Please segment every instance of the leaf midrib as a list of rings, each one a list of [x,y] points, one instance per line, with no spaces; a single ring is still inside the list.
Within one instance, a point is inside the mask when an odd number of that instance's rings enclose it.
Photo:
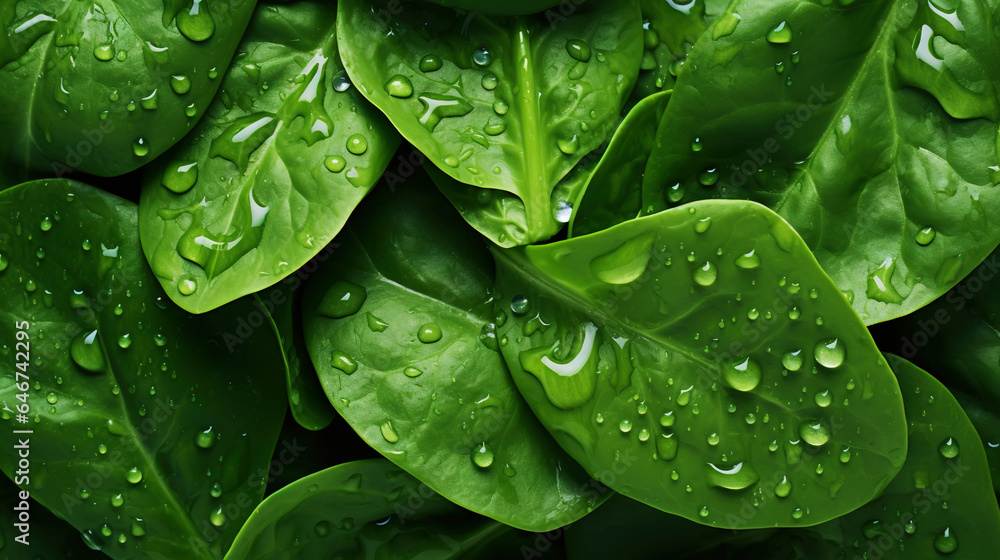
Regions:
[[[529,230],[544,224],[548,221],[547,211],[549,203],[545,181],[547,176],[545,163],[542,159],[544,131],[542,127],[538,85],[532,51],[530,32],[524,16],[516,16],[512,44],[515,83],[521,85],[521,92],[513,98],[518,107],[517,114],[523,137],[523,155],[522,160],[527,178],[524,204],[526,224]],[[523,59],[527,64],[519,63]]]

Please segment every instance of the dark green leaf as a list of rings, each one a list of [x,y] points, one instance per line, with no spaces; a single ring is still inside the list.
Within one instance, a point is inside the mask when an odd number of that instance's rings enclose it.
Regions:
[[[275,284],[313,257],[330,241],[381,174],[400,141],[384,117],[354,90],[338,91],[344,79],[337,52],[334,11],[323,1],[274,6],[258,11],[216,101],[198,128],[149,173],[143,189],[140,211],[143,248],[152,267],[169,296],[184,309],[198,314]]]
[[[383,558],[421,558],[448,559],[521,558],[521,550],[515,545],[527,540],[511,528],[468,512],[446,500],[390,462],[379,459],[353,462],[333,467],[308,476],[269,496],[256,510],[241,531],[226,560],[276,560],[290,558],[309,560]]]
[[[124,174],[155,158],[186,134],[209,105],[256,5],[256,0],[201,1],[169,0],[146,2],[113,0],[97,4],[72,0],[5,0],[0,9],[0,87],[5,101],[0,104],[0,126],[4,131],[4,143],[0,151],[0,164],[12,180],[23,179],[28,169],[60,177],[74,169],[103,176]]]
[[[309,285],[305,300],[307,345],[325,391],[337,409],[369,444],[430,487],[461,506],[521,529],[549,531],[582,517],[608,496],[605,486],[595,482],[554,443],[518,393],[497,350],[492,311],[493,264],[482,242],[425,179],[407,183],[393,194],[385,191],[364,203],[338,240],[342,244]]]
[[[28,183],[0,193],[0,296],[6,304],[0,310],[0,401],[4,402],[2,444],[10,451],[20,438],[30,438],[30,481],[20,482],[36,500],[70,522],[94,545],[115,558],[215,558],[221,555],[262,494],[269,459],[286,407],[279,348],[267,327],[236,335],[241,320],[254,324],[260,313],[245,299],[197,319],[173,306],[154,279],[139,249],[137,206],[76,182],[57,180]],[[16,453],[0,453],[0,467],[11,478],[19,468]],[[14,342],[26,331],[29,357]],[[13,429],[32,429],[32,435],[13,434]],[[30,413],[18,410],[25,400]]]
[[[703,524],[734,528],[811,525],[842,515],[876,497],[901,467],[906,451],[905,426],[898,386],[863,324],[793,230],[774,213],[757,204],[743,201],[704,201],[625,223],[601,232],[548,245],[495,252],[498,260],[498,305],[512,317],[498,332],[504,357],[522,394],[562,447],[594,475],[623,462],[626,466],[609,486],[630,497]]]
[[[0,476],[0,551],[6,551],[8,558],[78,560],[106,560],[108,556],[88,548],[76,530],[31,499],[22,499],[22,490],[5,477]],[[20,517],[23,512],[29,515],[25,523]]]
[[[576,195],[555,187],[584,155],[602,143],[615,124],[625,100],[635,82],[642,45],[638,0],[571,4],[571,14],[553,19],[544,14],[502,18],[463,13],[427,4],[403,0],[390,12],[378,0],[343,0],[338,3],[340,38],[346,68],[361,91],[388,116],[401,133],[457,184],[442,188],[475,227],[496,243],[506,247],[550,238],[569,217],[563,209]]]
[[[960,0],[940,9],[934,2],[879,1],[822,3],[803,0],[745,0],[734,3],[698,41],[686,60],[657,137],[657,150],[649,161],[643,185],[643,211],[656,212],[681,202],[713,197],[751,199],[771,207],[796,228],[836,284],[853,298],[853,306],[868,325],[904,315],[943,294],[982,260],[1000,242],[1000,231],[989,222],[1000,208],[997,138],[1000,104],[996,90],[1000,79],[1000,42],[993,26],[1000,4],[991,0]],[[674,184],[684,193],[675,199]]]
[[[878,499],[839,519],[808,529],[781,533],[777,538],[758,546],[756,552],[744,553],[741,558],[775,558],[774,551],[786,549],[793,542],[806,553],[779,557],[816,560],[854,558],[889,560],[938,560],[943,557],[975,559],[992,558],[1000,541],[1000,511],[993,493],[985,455],[975,429],[955,399],[942,384],[922,370],[895,356],[888,356],[902,389],[909,427],[908,455],[902,470]]]

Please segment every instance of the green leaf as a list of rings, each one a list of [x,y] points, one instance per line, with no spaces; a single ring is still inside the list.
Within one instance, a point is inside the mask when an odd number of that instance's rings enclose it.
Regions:
[[[496,335],[509,342],[501,349],[518,387],[538,417],[568,453],[594,475],[619,462],[628,465],[608,486],[626,496],[703,524],[733,528],[811,525],[842,515],[876,497],[900,468],[906,452],[905,427],[898,386],[863,324],[793,230],[772,211],[747,201],[705,201],[628,222],[601,232],[548,245],[496,252],[498,304],[515,312]]]
[[[628,113],[578,196],[569,226],[569,237],[587,234],[636,217],[641,213],[641,194],[634,186],[640,184],[650,154],[654,148],[656,128],[669,101],[671,92],[667,91],[653,94],[641,100]]]
[[[807,553],[788,557],[808,559],[877,558],[884,560],[936,560],[946,556],[956,558],[989,558],[994,554],[1000,540],[1000,510],[992,490],[986,459],[976,431],[956,400],[941,383],[922,370],[900,358],[888,356],[902,389],[909,427],[909,452],[902,470],[878,499],[839,519],[808,529],[780,533],[781,541],[768,541],[759,546],[756,552],[742,553],[741,558],[774,558],[774,551],[785,549],[785,542],[795,541]]]
[[[604,486],[592,480],[550,438],[516,390],[497,348],[494,320],[501,324],[505,316],[494,318],[492,298],[493,266],[483,243],[425,180],[407,183],[395,193],[383,191],[364,203],[338,240],[342,244],[309,285],[304,299],[306,342],[323,387],[337,410],[372,447],[450,500],[470,510],[525,530],[548,531],[579,519],[599,504],[608,494]]]
[[[570,8],[560,8],[559,5],[565,3],[565,0],[508,0],[501,3],[485,4],[477,0],[427,0],[433,3],[449,7],[494,15],[519,15],[535,13],[550,10],[544,15],[551,20],[556,20],[562,17],[561,12]],[[575,9],[574,4],[569,5]]]
[[[107,560],[106,555],[88,548],[77,532],[66,523],[32,500],[22,498],[22,490],[5,477],[0,476],[0,551],[22,550],[31,552],[30,558],[40,559],[57,558],[68,560]],[[27,512],[28,518],[26,523],[20,519],[21,512]]]
[[[986,455],[991,479],[993,484],[994,492],[1000,490],[1000,415],[993,409],[978,399],[956,390],[952,390],[952,394],[959,403],[978,433]]]
[[[30,439],[30,481],[19,482],[35,499],[80,530],[92,544],[114,558],[216,558],[223,553],[255,503],[262,498],[268,463],[286,408],[279,349],[269,328],[256,328],[245,337],[234,334],[241,320],[253,323],[257,311],[247,299],[196,319],[172,305],[153,277],[139,249],[137,206],[88,186],[64,180],[30,182],[0,193],[0,256],[0,296],[6,303],[0,311],[0,393],[3,447],[11,450],[23,438]],[[12,478],[19,467],[16,453],[0,454],[0,468]],[[17,429],[34,430],[28,435],[12,433]]]
[[[320,259],[325,260],[335,247],[331,244],[317,257],[279,285],[253,295],[254,303],[266,318],[275,335],[281,341],[281,357],[284,361],[286,376],[286,386],[290,409],[296,422],[307,429],[314,431],[325,429],[332,421],[336,413],[323,391],[314,367],[309,359],[302,331],[302,308],[298,290],[303,277],[307,277],[318,268]]]
[[[601,560],[609,558],[626,558],[630,560],[693,559],[713,560],[720,558],[718,547],[725,545],[754,542],[766,539],[774,530],[727,531],[691,522],[683,518],[665,513],[620,495],[615,495],[594,512],[566,529],[567,553],[571,560]]]
[[[4,148],[0,148],[0,164],[13,180],[25,178],[28,170],[61,177],[74,169],[107,177],[123,174],[151,161],[184,136],[205,112],[220,85],[217,77],[229,63],[256,5],[256,0],[203,1],[167,0],[148,2],[113,0],[96,4],[69,0],[7,0],[0,8],[0,87],[6,101],[0,105],[0,126],[5,132]]]
[[[457,559],[462,558],[520,558],[520,551],[515,547],[514,530],[497,522],[474,515],[449,502],[388,461],[373,459],[342,464],[307,476],[273,494],[259,505],[238,536],[225,560],[256,560],[290,558],[325,560],[330,558],[357,559],[376,557]],[[507,544],[507,554],[499,554],[496,548]]]
[[[585,154],[600,145],[615,125],[625,100],[635,82],[642,45],[638,0],[573,4],[572,14],[552,19],[543,14],[502,18],[462,13],[431,5],[403,0],[394,14],[367,0],[345,0],[338,3],[340,38],[345,66],[361,92],[387,115],[403,136],[457,183],[441,188],[477,229],[497,244],[507,247],[549,238],[561,228],[560,206],[575,199],[575,193],[564,193],[555,186]]]
[[[992,24],[998,10],[996,2],[962,0],[940,9],[932,2],[913,3],[896,0],[822,4],[803,0],[745,0],[734,3],[698,41],[689,55],[663,118],[642,187],[644,211],[653,212],[701,198],[751,199],[769,206],[796,228],[838,287],[852,295],[854,308],[868,325],[905,315],[946,292],[1000,243],[1000,232],[989,221],[1000,208],[998,137],[1000,62],[993,54],[1000,46]],[[684,196],[678,200],[671,196],[671,186],[679,184]]]
[[[323,2],[301,2],[259,10],[210,112],[196,130],[147,175],[139,208],[144,253],[168,295],[183,308],[194,313],[202,313],[274,284],[311,259],[330,241],[382,173],[398,145],[399,138],[385,119],[353,89],[339,91],[347,84],[337,53],[334,12]]]

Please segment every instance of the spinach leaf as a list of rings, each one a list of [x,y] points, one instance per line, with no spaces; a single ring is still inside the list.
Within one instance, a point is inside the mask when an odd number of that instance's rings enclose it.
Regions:
[[[945,555],[961,558],[987,558],[993,555],[1000,539],[1000,511],[993,493],[984,453],[975,429],[955,399],[942,384],[922,370],[900,358],[889,356],[889,360],[902,388],[909,429],[909,452],[902,470],[879,498],[840,519],[808,529],[785,533],[780,541],[764,542],[756,551],[743,554],[743,558],[774,558],[774,551],[782,549],[781,542],[797,541],[807,554],[790,557],[816,559],[867,558],[920,560],[938,559]]]
[[[627,465],[608,486],[624,495],[700,523],[729,529],[817,524],[848,512],[876,497],[901,467],[906,452],[905,425],[898,385],[863,324],[793,230],[773,212],[755,203],[743,201],[704,201],[624,223],[599,233],[546,245],[496,252],[498,304],[511,317],[497,332],[503,355],[523,396],[557,441],[593,475],[613,467],[616,461]]]
[[[667,558],[672,560],[691,559],[713,560],[720,557],[718,548],[724,544],[749,543],[767,539],[774,530],[729,531],[694,523],[683,518],[665,513],[620,495],[616,495],[590,515],[567,528],[567,553],[570,560],[597,560],[611,558],[627,558],[631,560],[653,560]]]
[[[978,433],[985,452],[993,487],[995,492],[1000,491],[1000,416],[995,410],[979,400],[957,390],[952,390],[952,394],[959,403]]]
[[[427,181],[414,179],[395,192],[378,192],[363,204],[338,240],[342,244],[310,283],[305,296],[305,331],[308,348],[323,387],[336,409],[371,446],[448,499],[468,509],[525,530],[550,531],[584,516],[608,496],[607,488],[593,480],[554,443],[519,394],[497,350],[492,298],[493,266],[484,245]]]
[[[991,0],[960,0],[940,9],[934,2],[883,1],[819,3],[800,0],[744,0],[734,3],[695,44],[678,79],[642,183],[644,211],[655,212],[683,202],[712,197],[751,199],[773,208],[798,231],[836,284],[853,298],[853,306],[868,325],[905,315],[944,293],[973,268],[1000,242],[1000,231],[990,225],[990,217],[1000,208],[998,134],[1000,62],[993,54],[1000,46],[993,24],[999,5]]]
[[[329,253],[323,252],[319,258],[309,263],[280,285],[254,295],[254,304],[266,314],[270,326],[281,343],[281,357],[285,364],[286,384],[290,409],[296,422],[311,431],[321,430],[330,424],[336,413],[324,393],[308,355],[302,331],[302,313],[300,293],[297,289],[301,282],[297,275],[307,270],[315,271],[320,258],[326,259]]]
[[[30,499],[24,500],[21,495],[23,491],[7,478],[0,475],[0,551],[22,549],[32,555],[23,557],[40,559],[57,558],[67,560],[106,560],[107,556],[99,552],[89,549],[80,538],[78,533],[65,522]],[[27,512],[28,516],[27,522],[23,522],[19,515],[23,512]]]
[[[485,4],[477,0],[426,0],[444,6],[488,14],[499,15],[510,15],[529,14],[543,11],[552,8],[556,8],[546,15],[551,21],[562,17],[561,13],[576,5],[571,3],[567,8],[557,8],[561,4],[565,3],[565,0],[507,0],[501,3]]]
[[[256,5],[256,0],[162,0],[162,4],[127,0],[110,0],[99,4],[69,0],[6,0],[0,8],[0,87],[5,101],[0,104],[0,126],[5,132],[5,141],[0,151],[0,165],[12,181],[24,178],[28,169],[60,177],[75,169],[96,175],[109,176],[124,174],[155,158],[186,134],[206,110],[219,85],[218,74],[228,65]]]
[[[637,217],[641,210],[641,194],[634,186],[640,184],[650,154],[654,148],[656,127],[669,102],[671,91],[654,94],[640,101],[628,113],[578,195],[569,225],[569,237],[582,235],[603,229],[610,224],[617,224]]]
[[[387,115],[401,134],[458,184],[442,188],[475,227],[497,244],[508,247],[550,238],[568,218],[568,212],[560,210],[576,196],[556,189],[556,184],[587,153],[602,143],[614,125],[636,78],[642,45],[638,0],[576,4],[573,14],[550,22],[545,14],[501,18],[462,13],[432,5],[403,0],[393,13],[382,9],[381,0],[344,0],[338,3],[339,40],[346,68],[361,92]]]
[[[153,168],[144,184],[140,208],[141,237],[147,258],[168,295],[181,307],[197,314],[275,284],[317,254],[330,241],[384,170],[398,144],[398,137],[384,117],[347,84],[338,58],[334,12],[325,2],[297,2],[286,5],[273,5],[258,11],[207,117],[190,136]]]
[[[338,465],[304,477],[270,496],[259,505],[238,536],[226,560],[300,559],[425,558],[447,559],[470,558],[521,558],[516,531],[497,522],[471,514],[438,495],[389,461],[374,459]]]
[[[235,333],[241,320],[260,325],[258,313],[245,299],[197,319],[173,306],[155,281],[139,249],[137,206],[82,184],[64,180],[30,182],[0,193],[0,269],[0,296],[6,303],[0,310],[0,393],[3,447],[10,449],[29,438],[31,467],[18,482],[32,497],[80,530],[88,544],[115,558],[218,558],[261,497],[268,462],[286,408],[277,343],[267,328],[257,328],[243,336]],[[16,453],[0,453],[0,468],[13,479],[21,469]],[[16,429],[31,429],[33,434],[15,434]]]

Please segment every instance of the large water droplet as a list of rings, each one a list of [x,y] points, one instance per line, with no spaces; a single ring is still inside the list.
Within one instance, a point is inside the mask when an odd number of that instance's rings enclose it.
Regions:
[[[433,53],[423,56],[419,63],[419,69],[423,72],[431,72],[439,70],[443,66],[443,62],[441,58]]]
[[[790,493],[792,489],[792,484],[784,474],[781,481],[777,483],[775,487],[774,492],[777,497],[783,498],[787,497]]]
[[[782,357],[782,364],[788,371],[797,371],[802,367],[803,363],[802,350],[795,350],[785,353]]]
[[[738,360],[730,364],[724,371],[724,377],[727,383],[734,389],[744,392],[750,391],[758,386],[762,378],[762,370],[759,364],[751,358],[747,357],[742,360]]]
[[[740,255],[735,262],[736,266],[745,269],[752,269],[757,268],[760,264],[760,258],[755,254],[755,250],[752,250],[747,253]]]
[[[355,155],[362,155],[367,151],[368,145],[367,139],[362,134],[353,134],[347,139],[346,146],[349,152]]]
[[[197,162],[192,162],[188,163],[174,163],[167,166],[160,183],[169,190],[175,193],[180,194],[184,193],[191,189],[196,183],[198,178],[198,166]]]
[[[481,468],[488,468],[493,464],[494,458],[494,452],[491,446],[488,443],[484,442],[473,450],[472,457],[474,464]]]
[[[640,277],[645,271],[652,256],[651,247],[655,237],[651,232],[628,240],[615,250],[595,258],[590,262],[590,268],[593,274],[600,280],[607,283],[620,285],[631,283]]]
[[[389,79],[384,86],[385,91],[392,97],[401,98],[409,98],[413,93],[413,85],[409,78],[401,74],[396,74]]]
[[[217,527],[222,527],[226,522],[226,516],[221,506],[209,514],[209,519],[212,524]]]
[[[591,49],[589,45],[586,41],[574,39],[566,42],[566,49],[569,55],[576,60],[582,62],[588,62],[592,55]]]
[[[766,38],[767,41],[773,44],[786,44],[790,42],[792,38],[792,32],[786,21],[782,21],[774,28],[767,33]]]
[[[103,371],[106,362],[98,338],[97,340],[98,331],[94,330],[87,333],[82,333],[76,336],[71,343],[70,348],[70,353],[73,360],[77,365],[87,371],[96,373]]]
[[[918,231],[915,237],[915,241],[920,245],[925,246],[929,245],[936,237],[936,232],[933,227],[927,227]]]
[[[716,266],[710,262],[706,262],[694,271],[693,275],[693,279],[696,284],[706,287],[713,285],[717,278],[718,272]]]
[[[320,314],[332,318],[341,318],[349,316],[359,311],[367,298],[367,292],[364,287],[345,280],[337,280],[328,289],[317,309]]]
[[[949,437],[939,445],[938,450],[942,457],[950,459],[957,457],[959,453],[959,447],[957,442],[953,438]]]
[[[958,540],[949,526],[938,535],[934,538],[934,546],[937,551],[943,554],[950,554],[954,552],[958,549]]]
[[[742,490],[756,483],[759,479],[758,473],[748,464],[743,461],[728,469],[719,467],[712,463],[707,463],[707,477],[710,485],[731,490]]]
[[[134,467],[126,472],[126,478],[129,483],[134,484],[138,484],[143,479],[143,474],[138,467]]]
[[[205,41],[213,36],[215,29],[215,23],[207,4],[204,0],[191,0],[189,8],[180,10],[176,18],[177,26],[179,31],[190,40],[197,42]]]
[[[386,420],[380,427],[380,431],[384,439],[389,443],[395,443],[399,441],[399,437],[389,420]]]
[[[844,343],[835,338],[818,342],[814,348],[814,357],[817,363],[827,368],[833,369],[842,365],[846,357],[846,349]]]
[[[461,117],[473,111],[473,106],[461,98],[452,96],[424,93],[417,98],[423,104],[423,111],[417,120],[429,131],[434,131],[442,119],[447,118]]]
[[[195,442],[197,446],[204,449],[208,449],[214,446],[216,439],[213,427],[210,426],[206,429],[197,433],[195,438]]]
[[[438,341],[442,338],[442,331],[439,325],[435,323],[426,323],[419,328],[418,333],[418,340],[423,343],[434,343]]]
[[[828,442],[830,437],[829,430],[823,422],[817,419],[803,421],[799,427],[799,433],[803,440],[807,443],[814,446],[821,446]]]
[[[657,455],[660,460],[671,461],[676,457],[678,449],[678,443],[676,437],[672,434],[661,434],[660,437],[657,437],[655,443]]]
[[[472,59],[475,64],[482,67],[489,66],[493,61],[493,55],[489,48],[485,46],[480,46],[473,52]]]

